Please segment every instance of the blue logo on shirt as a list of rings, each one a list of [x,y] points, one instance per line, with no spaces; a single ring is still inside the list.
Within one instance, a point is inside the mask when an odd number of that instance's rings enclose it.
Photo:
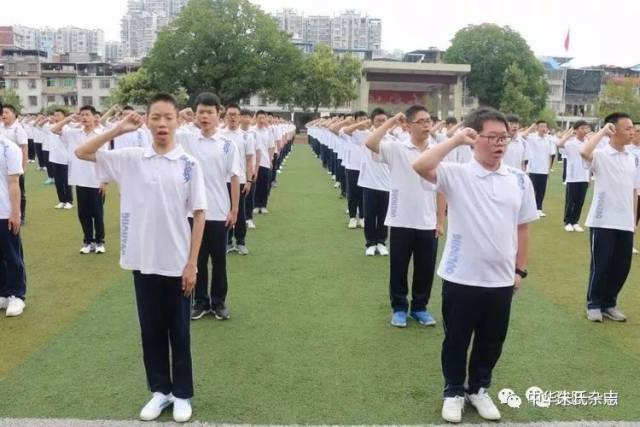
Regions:
[[[605,197],[605,196],[604,192],[600,192],[596,194],[596,199],[595,218],[598,219],[602,219],[604,211]]]
[[[462,234],[453,234],[451,237],[451,241],[448,255],[447,259],[445,263],[445,272],[448,274],[453,274],[457,267],[461,250],[462,238]]]
[[[227,141],[226,141],[223,147],[223,150],[225,154],[229,154],[229,151],[231,147],[231,143]]]
[[[179,158],[184,161],[184,167],[183,174],[184,182],[187,183],[191,181],[192,175],[193,166],[195,165],[195,162],[191,160],[185,155],[184,155]]]
[[[122,256],[126,255],[127,249],[128,237],[128,233],[130,221],[130,213],[124,211],[121,215],[121,219],[120,223],[121,227],[121,254]]]

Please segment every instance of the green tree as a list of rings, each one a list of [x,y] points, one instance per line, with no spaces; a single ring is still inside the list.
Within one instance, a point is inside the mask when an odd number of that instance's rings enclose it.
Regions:
[[[23,106],[20,98],[17,94],[13,89],[5,89],[4,95],[0,97],[0,101],[4,104],[9,104],[15,107],[16,111],[20,114],[23,108]]]
[[[347,102],[357,98],[360,79],[361,77],[361,61],[349,55],[340,58],[337,64],[337,68],[336,81],[333,88],[333,106],[337,108]]]
[[[501,104],[505,90],[505,75],[508,68],[515,63],[524,74],[525,83],[521,87],[521,94],[530,99],[533,106],[533,116],[545,107],[548,88],[544,75],[544,69],[520,34],[507,26],[503,27],[493,24],[482,24],[480,25],[470,25],[458,31],[455,35],[451,45],[444,55],[444,60],[449,63],[463,63],[471,65],[471,71],[467,78],[467,84],[471,94],[478,97],[480,104],[499,108]],[[509,94],[512,98],[509,102],[513,101],[513,94]]]
[[[58,109],[62,109],[67,114],[71,113],[72,110],[69,106],[60,104],[52,104],[50,105],[49,105],[45,108],[42,111],[43,114],[50,114],[54,112],[54,111]]]
[[[526,77],[518,65],[514,63],[506,69],[504,80],[504,92],[500,104],[500,112],[517,114],[525,123],[533,120],[532,114],[534,109],[533,102],[526,96],[522,93],[527,83]]]
[[[143,67],[135,72],[124,75],[118,82],[117,87],[111,91],[109,102],[110,105],[117,103],[122,105],[127,104],[146,105],[147,101],[152,95],[161,89],[151,80],[150,72]]]
[[[544,120],[550,129],[557,129],[557,121],[556,123],[557,117],[555,111],[548,107],[546,107],[540,111],[531,121]]]
[[[603,118],[614,112],[625,112],[631,115],[634,121],[640,121],[640,96],[630,80],[626,80],[621,83],[613,81],[608,81],[596,107],[597,113],[599,117]]]
[[[268,96],[285,97],[279,91],[283,85],[291,85],[292,68],[300,59],[301,53],[290,41],[289,36],[279,30],[273,18],[247,0],[191,0],[176,19],[159,33],[155,45],[142,65],[148,72],[153,85],[174,93],[183,87],[192,100],[201,91],[207,90],[217,93],[223,102],[236,102],[257,93],[265,92]]]

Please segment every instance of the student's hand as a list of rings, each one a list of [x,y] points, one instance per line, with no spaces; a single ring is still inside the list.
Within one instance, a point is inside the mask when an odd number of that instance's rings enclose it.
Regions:
[[[192,292],[196,282],[197,272],[197,266],[195,265],[187,264],[183,270],[181,287],[184,296],[189,297]]]
[[[228,228],[234,227],[236,225],[238,212],[237,211],[231,210],[228,214],[226,219],[225,226]]]
[[[144,122],[143,118],[139,114],[135,112],[131,112],[126,116],[118,123],[117,128],[118,132],[122,134],[134,131],[141,127]]]
[[[607,123],[601,130],[600,132],[606,136],[611,137],[615,135],[616,131],[615,125],[612,123]]]
[[[514,283],[514,288],[513,290],[514,294],[517,292],[520,287],[522,279],[520,275],[516,273]]]
[[[474,129],[470,128],[464,128],[459,132],[455,134],[452,138],[458,145],[468,145],[472,147],[474,146],[476,141],[478,137],[478,133]]]
[[[527,133],[531,133],[535,131],[537,125],[534,122],[526,131]]]
[[[405,114],[401,112],[399,112],[393,117],[394,123],[395,125],[400,126],[405,123],[406,123],[407,120]]]
[[[15,236],[19,233],[21,225],[21,222],[20,213],[11,213],[11,214],[8,220],[8,228]]]
[[[103,197],[105,197],[107,192],[107,188],[108,184],[106,183],[101,183],[99,189],[99,194]]]
[[[370,128],[372,124],[370,119],[369,119],[359,122],[358,129],[361,130],[365,130]]]
[[[243,189],[241,193],[241,194],[246,196],[247,195],[250,193],[251,189],[252,183],[247,181],[244,185]]]
[[[435,234],[436,238],[439,238],[444,236],[444,225],[441,223],[437,223],[436,226]]]

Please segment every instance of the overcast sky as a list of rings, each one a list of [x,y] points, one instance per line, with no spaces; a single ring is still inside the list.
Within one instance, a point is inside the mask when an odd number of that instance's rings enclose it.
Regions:
[[[286,7],[295,8],[307,14],[334,14],[345,9],[355,9],[382,20],[382,45],[385,50],[401,49],[406,51],[434,46],[445,50],[456,31],[466,25],[487,22],[510,26],[521,33],[537,55],[564,55],[564,38],[570,27],[570,47],[568,55],[575,58],[572,65],[579,66],[607,64],[625,66],[640,64],[639,24],[640,20],[640,0],[403,0],[397,1],[381,0],[252,0],[268,12]],[[21,0],[17,1],[1,0],[8,3],[0,15],[0,25],[59,26],[73,25],[83,27],[104,29],[107,40],[119,40],[120,19],[126,11],[127,0]]]

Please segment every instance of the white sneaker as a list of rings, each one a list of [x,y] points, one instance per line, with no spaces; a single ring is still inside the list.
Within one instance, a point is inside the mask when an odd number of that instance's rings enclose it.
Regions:
[[[457,423],[461,422],[462,418],[462,414],[464,410],[465,398],[461,396],[456,396],[454,397],[445,397],[444,400],[441,414],[443,419],[448,422]]]
[[[471,404],[471,405],[475,407],[481,417],[487,420],[491,420],[493,421],[500,420],[501,416],[500,412],[485,389],[481,387],[477,394],[468,394],[467,398]]]
[[[250,219],[246,221],[247,228],[250,229],[255,229],[256,227],[256,226],[252,219],[251,221]]]
[[[281,174],[282,172],[281,168],[280,170],[279,168],[277,171],[277,174]]]
[[[266,209],[268,208],[260,208],[260,213],[264,214],[268,214],[270,212]]]
[[[20,316],[23,312],[25,307],[25,303],[22,299],[12,296],[8,298],[8,302],[6,310],[6,317],[15,317]]]
[[[578,224],[574,224],[573,227],[574,231],[577,232],[584,232],[584,229]]]
[[[350,229],[356,229],[357,227],[357,220],[356,218],[352,218],[349,220],[348,227]]]
[[[240,255],[244,256],[249,255],[249,251],[247,247],[244,245],[237,245],[236,249],[239,255]]]
[[[106,253],[106,249],[104,245],[105,244],[96,244],[95,247],[94,252],[97,254],[102,254]]]
[[[636,255],[640,253],[640,251],[639,251],[635,248],[632,249],[632,254]]]
[[[172,394],[165,395],[165,394],[158,392],[154,392],[152,397],[150,401],[144,406],[140,413],[140,419],[144,421],[151,421],[157,419],[165,408],[169,406],[173,403],[174,399]]]
[[[339,182],[335,182],[334,184],[334,188],[336,188],[336,189],[340,187],[340,183]]]
[[[192,415],[192,409],[191,404],[189,399],[174,398],[173,405],[173,415],[174,421],[181,423],[189,421]]]
[[[569,232],[573,232],[575,227],[570,224],[566,224],[564,228],[565,231]]]
[[[378,253],[382,256],[387,256],[389,255],[389,251],[388,250],[384,244],[379,244],[376,246]]]
[[[79,250],[80,254],[90,254],[92,251],[92,245],[90,244],[86,244]]]
[[[336,175],[332,175],[332,180],[335,181],[336,181]]]
[[[538,210],[537,212],[539,217],[546,217],[546,215],[542,210]]]
[[[359,219],[358,222],[359,227],[363,228],[365,227],[365,223],[364,219]]]
[[[63,209],[65,207],[65,203],[61,202],[59,203],[53,207],[55,208],[53,209]]]
[[[260,208],[254,208],[253,211],[254,214],[260,213]]]
[[[9,300],[9,298],[5,297],[0,297],[0,310],[6,310],[8,306]]]
[[[620,322],[624,322],[626,321],[626,317],[617,307],[613,307],[611,308],[603,309],[602,312],[603,317],[608,318],[608,319]]]
[[[369,248],[368,246],[365,252],[365,255],[368,256],[374,256],[376,253],[376,246],[370,246]]]
[[[63,208],[67,210],[69,210],[73,208],[73,204],[69,203],[65,203]]]

